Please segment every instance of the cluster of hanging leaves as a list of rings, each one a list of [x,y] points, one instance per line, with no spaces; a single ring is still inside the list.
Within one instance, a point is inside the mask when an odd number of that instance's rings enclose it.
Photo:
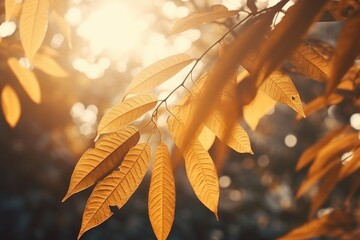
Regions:
[[[26,0],[22,1],[12,0],[5,0],[5,22],[13,22],[18,26],[16,32],[11,36],[0,38],[0,54],[1,58],[6,60],[6,66],[10,69],[14,76],[14,80],[18,82],[31,100],[38,105],[41,101],[41,94],[40,85],[37,77],[32,69],[37,69],[53,77],[60,78],[66,77],[69,74],[53,59],[58,56],[57,52],[50,48],[45,46],[42,47],[50,20],[55,21],[59,28],[70,42],[70,30],[63,17],[66,7],[62,1],[48,0]],[[15,127],[19,120],[21,115],[21,106],[19,98],[14,88],[15,83],[10,81],[2,85],[1,96],[1,105],[6,120],[11,127]]]
[[[176,21],[169,35],[173,35],[201,25],[225,19],[234,22],[227,33],[219,39],[198,59],[185,54],[177,54],[156,62],[142,70],[131,82],[122,101],[108,110],[99,123],[95,146],[84,153],[75,167],[65,199],[91,186],[95,186],[85,206],[79,238],[88,230],[102,223],[112,215],[111,207],[121,208],[136,190],[152,164],[148,202],[149,218],[157,239],[166,239],[171,229],[175,212],[175,184],[171,164],[180,156],[170,156],[171,143],[164,140],[163,134],[157,126],[159,117],[164,114],[167,118],[167,130],[184,159],[187,176],[196,196],[211,211],[218,217],[219,186],[217,173],[220,169],[228,147],[239,153],[252,153],[249,137],[239,121],[243,119],[254,131],[260,119],[278,103],[287,105],[303,117],[329,105],[340,103],[344,97],[337,90],[355,91],[359,81],[359,65],[353,64],[359,53],[360,31],[358,2],[348,1],[298,1],[286,11],[281,21],[275,25],[274,21],[288,1],[284,0],[269,8],[258,10],[251,0],[240,10],[228,10],[225,6],[216,5],[206,10],[196,12]],[[360,166],[356,160],[360,151],[358,133],[346,127],[329,134],[308,149],[299,160],[298,170],[312,163],[308,177],[299,190],[298,198],[320,180],[322,185],[313,201],[311,214],[321,206],[336,183],[356,171]],[[335,21],[344,21],[344,26],[331,57],[325,56],[313,42],[306,38],[306,34],[315,21],[322,21],[325,17]],[[296,87],[283,67],[284,63],[291,63],[299,74],[326,84],[324,95],[306,105],[304,110]],[[304,232],[301,227],[283,239],[299,239],[326,234],[333,224],[333,215],[340,215],[337,219],[346,222],[344,213],[336,211],[308,224]],[[191,64],[191,69],[181,83],[160,100],[152,92],[155,88]],[[209,49],[219,47],[219,56],[214,66],[204,70],[202,75],[196,79],[192,79],[193,71]],[[167,101],[172,94],[182,88],[187,90],[186,94],[175,104],[170,106]],[[352,151],[353,160],[345,164],[339,158],[347,151]],[[219,141],[215,158],[207,151],[214,143],[215,136]],[[158,138],[157,146],[150,146],[149,139]],[[233,36],[230,43],[223,41],[230,32]],[[239,18],[239,12],[247,12],[247,17]],[[192,82],[192,86],[187,88],[185,83]],[[29,58],[34,53],[30,49]]]

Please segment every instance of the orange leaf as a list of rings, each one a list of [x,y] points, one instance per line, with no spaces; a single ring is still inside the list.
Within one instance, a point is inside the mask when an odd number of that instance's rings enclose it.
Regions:
[[[149,213],[149,217],[154,231],[157,239],[162,240],[166,239],[171,229],[174,220],[175,208],[175,185],[173,173],[171,167],[170,158],[170,154],[167,146],[165,143],[161,143],[158,147],[156,151],[155,160],[153,167],[151,180],[150,184],[148,205]]]
[[[103,178],[117,168],[124,158],[124,157],[133,146],[139,141],[140,135],[136,128],[131,126],[122,129],[118,132],[111,133],[102,137],[96,142],[95,147],[87,150],[81,157],[76,165],[72,175],[68,191],[63,200],[64,201],[72,195],[87,188]]]
[[[6,120],[10,127],[14,128],[17,124],[20,118],[21,114],[21,107],[19,99],[16,93],[11,86],[7,85],[2,89],[1,96],[1,103],[3,112]]]
[[[114,171],[97,184],[90,196],[86,204],[83,216],[81,228],[78,237],[78,239],[88,230],[100,224],[109,218],[113,213],[110,209],[111,206],[115,206],[120,209],[129,199],[136,190],[142,181],[147,171],[151,154],[151,150],[148,144],[144,143],[137,145],[127,153],[119,169]]]

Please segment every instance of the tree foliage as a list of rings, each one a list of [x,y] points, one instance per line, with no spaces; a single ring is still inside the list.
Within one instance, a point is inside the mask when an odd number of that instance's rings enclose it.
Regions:
[[[112,215],[111,207],[121,208],[136,190],[147,172],[151,168],[151,178],[148,203],[150,221],[157,239],[166,239],[171,229],[175,212],[175,183],[171,163],[183,158],[188,179],[197,198],[218,218],[218,206],[220,193],[218,175],[229,148],[239,153],[253,153],[247,129],[255,130],[260,119],[277,103],[284,104],[293,109],[302,118],[330,105],[341,104],[346,96],[350,95],[351,106],[356,109],[360,106],[357,94],[360,77],[360,66],[357,60],[360,52],[360,3],[355,0],[332,1],[328,0],[310,1],[297,1],[287,9],[288,0],[282,0],[273,6],[259,10],[253,1],[247,1],[247,5],[237,10],[228,10],[224,5],[217,5],[190,14],[176,21],[169,33],[168,37],[202,25],[226,20],[227,32],[198,57],[182,53],[170,56],[146,67],[131,80],[121,102],[109,109],[100,121],[94,147],[87,150],[78,161],[70,181],[70,186],[64,200],[78,192],[95,185],[85,207],[79,238],[88,230],[102,223]],[[40,104],[41,96],[38,81],[30,67],[34,67],[56,77],[66,77],[66,73],[49,54],[44,53],[42,43],[47,30],[49,16],[53,14],[62,27],[64,21],[57,12],[60,8],[57,1],[43,0],[26,0],[22,3],[6,0],[6,19],[19,19],[19,30],[22,49],[16,44],[11,46],[11,54],[17,56],[23,50],[27,58],[26,65],[11,55],[7,59],[8,65],[32,101]],[[347,125],[324,136],[305,151],[298,161],[297,170],[310,166],[305,179],[298,190],[297,197],[302,197],[317,185],[317,192],[313,194],[309,216],[313,217],[316,211],[323,205],[336,185],[359,169],[360,143],[358,132]],[[347,202],[343,206],[292,231],[280,239],[302,239],[325,235],[341,237],[358,236],[356,229],[347,227],[349,223],[348,215],[358,224],[359,217],[349,212],[352,196],[360,184],[359,178],[355,177]],[[329,53],[318,47],[327,44],[318,39],[309,39],[308,31],[317,21],[344,21],[343,26],[335,47],[329,46]],[[290,76],[295,73],[324,84],[324,92],[303,107],[301,96]],[[10,85],[6,85],[1,92],[2,107],[6,119],[11,127],[15,126],[21,114],[21,109],[17,95]],[[153,93],[154,89],[187,67],[187,73],[182,82],[160,99]],[[209,64],[199,77],[193,72],[211,49],[218,49],[219,55],[214,65]],[[184,89],[186,94],[174,104],[169,104],[169,98]],[[167,131],[160,129],[158,121],[164,115],[167,119]],[[169,149],[174,147],[180,150],[181,156],[171,155]],[[219,141],[215,146],[215,154],[210,154],[209,149],[214,143],[215,136]],[[9,46],[9,42],[1,38],[0,49]],[[172,142],[162,140],[168,135],[172,136]],[[156,146],[150,145],[150,140],[155,140]],[[279,14],[284,16],[278,22]]]

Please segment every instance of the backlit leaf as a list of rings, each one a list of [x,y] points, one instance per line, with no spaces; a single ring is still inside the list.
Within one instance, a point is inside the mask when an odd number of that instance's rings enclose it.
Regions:
[[[329,82],[326,89],[326,93],[329,94],[334,91],[334,90],[341,80],[344,75],[353,64],[355,60],[360,54],[360,9],[359,9],[346,20],[343,28],[338,39],[337,45],[332,56],[330,64],[330,71]]]
[[[52,76],[61,78],[69,76],[68,75],[68,74],[54,59],[54,58],[47,56],[48,55],[38,53],[38,54],[35,55],[33,61],[33,65],[38,69]]]
[[[204,126],[201,131],[198,137],[198,139],[202,146],[208,151],[210,149],[213,144],[215,140],[215,135],[208,127]]]
[[[152,175],[150,184],[148,206],[149,212],[149,216],[151,224],[156,236],[160,240],[166,240],[173,223],[175,211],[175,185],[173,173],[171,168],[170,157],[169,149],[165,143],[161,143],[158,147],[156,151],[155,160],[152,171]]]
[[[177,54],[158,61],[147,67],[142,70],[132,81],[130,85],[126,91],[126,95],[130,93],[137,93],[148,92],[170,78],[177,74],[181,70],[195,60],[188,55],[184,54]]]
[[[1,104],[4,115],[5,118],[7,122],[12,128],[15,127],[19,120],[21,115],[21,107],[19,99],[16,93],[12,87],[8,85],[7,85],[2,89],[1,96]]]
[[[227,128],[226,119],[222,116],[220,111],[214,111],[205,122],[205,124],[209,129],[213,131],[218,138],[225,143],[234,150],[240,153],[253,153],[251,147],[249,138],[245,130],[238,123],[234,125],[226,140],[225,132]]]
[[[32,62],[33,58],[40,47],[44,39],[47,30],[49,9],[49,0],[26,0],[23,4],[22,11],[19,24],[20,34],[21,41],[26,55],[28,59]]]
[[[250,104],[244,107],[244,118],[247,123],[251,128],[253,130],[255,130],[258,124],[262,117],[263,117],[270,111],[275,108],[276,102],[277,101],[275,101],[267,95],[261,90],[259,90],[256,96]]]
[[[129,199],[136,190],[142,181],[147,171],[151,154],[151,150],[148,144],[142,143],[137,145],[128,152],[124,158],[123,162],[121,164],[120,168],[114,171],[98,183],[91,194],[86,204],[83,216],[81,228],[78,237],[78,239],[88,230],[102,223],[110,217],[113,213],[110,208],[111,207],[115,206],[120,209]]]
[[[172,115],[170,115],[168,119],[168,124],[169,130],[173,138],[176,145],[180,148],[185,160],[185,166],[187,175],[191,185],[196,195],[201,202],[210,210],[215,214],[216,218],[218,218],[217,214],[219,197],[219,186],[217,174],[215,167],[210,155],[203,147],[198,140],[194,140],[189,144],[187,148],[181,148],[181,143],[183,138],[184,130],[184,124]]]
[[[120,165],[125,156],[132,147],[136,145],[140,137],[139,131],[134,127],[130,126],[120,130],[119,132],[116,132],[105,135],[98,140],[95,145],[95,148],[89,148],[81,157],[76,165],[71,178],[69,188],[67,193],[63,200],[64,201],[72,195],[87,188],[102,179]]]
[[[121,128],[135,120],[153,108],[154,108],[157,103],[157,96],[150,94],[140,94],[142,95],[137,95],[127,99],[109,109],[102,118],[98,126],[98,134],[108,133],[120,130]]]
[[[5,0],[5,20],[7,21],[12,20],[18,16],[18,15],[21,11],[22,3],[19,3],[15,0]]]
[[[283,73],[279,71],[273,71],[260,87],[261,90],[273,99],[278,102],[286,104],[292,108],[303,117],[305,117],[305,113],[304,113],[300,96],[295,86],[288,75]]]
[[[180,33],[189,29],[200,26],[204,24],[216,21],[220,19],[236,15],[238,12],[238,10],[228,10],[225,6],[221,5],[213,5],[209,10],[203,11],[194,12],[185,17],[180,19],[176,21],[173,27],[170,32],[170,36],[175,34]]]
[[[324,82],[328,82],[329,70],[329,64],[327,60],[315,50],[312,47],[305,44],[301,44],[293,53],[289,58],[289,61],[298,69],[305,75],[312,79]]]
[[[30,99],[36,103],[40,103],[41,101],[41,93],[39,83],[35,75],[32,71],[21,66],[17,58],[8,58],[7,62],[14,74],[15,74],[21,85],[30,98]]]

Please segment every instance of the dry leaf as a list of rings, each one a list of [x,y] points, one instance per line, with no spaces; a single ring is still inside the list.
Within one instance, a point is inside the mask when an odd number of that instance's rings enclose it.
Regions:
[[[32,71],[21,66],[19,62],[16,58],[8,58],[7,62],[14,74],[15,74],[21,85],[30,98],[30,99],[36,103],[40,103],[41,101],[41,93],[39,83],[35,75]]]
[[[218,218],[217,212],[218,208],[219,194],[219,186],[217,174],[214,164],[209,154],[202,146],[197,140],[193,140],[186,149],[180,147],[180,144],[183,138],[184,130],[184,124],[172,115],[170,115],[168,119],[168,124],[169,130],[173,138],[176,145],[180,148],[185,160],[185,166],[187,175],[191,185],[196,195],[201,202],[210,210],[215,214],[216,218]]]
[[[152,64],[141,71],[132,81],[126,91],[126,95],[133,93],[137,93],[148,92],[170,78],[177,74],[181,70],[195,60],[188,55],[184,54],[177,54],[158,61]]]
[[[201,25],[219,20],[220,19],[236,15],[238,12],[238,10],[228,10],[225,6],[221,5],[212,5],[209,10],[203,11],[193,12],[187,16],[176,21],[174,25],[171,30],[169,35],[172,35],[177,34],[195,27],[201,26]]]
[[[336,87],[340,82],[342,78],[348,70],[353,64],[355,60],[360,54],[360,8],[346,20],[343,28],[338,39],[337,45],[332,56],[330,64],[330,71],[329,82],[326,89],[326,94],[328,95],[333,92]]]
[[[63,78],[68,76],[68,74],[53,58],[48,56],[44,54],[39,53],[35,55],[33,61],[33,65],[38,69],[42,71],[47,74],[52,75],[50,76],[56,77]]]
[[[320,54],[310,46],[306,44],[301,44],[293,53],[293,54],[289,56],[289,61],[306,76],[312,79],[324,82],[328,82],[329,70],[329,64],[327,60]]]
[[[150,94],[140,94],[142,95],[137,95],[127,99],[109,109],[102,118],[98,126],[98,134],[100,134],[118,131],[123,127],[128,124],[135,120],[153,108],[154,108],[157,103],[157,96]]]
[[[149,215],[150,221],[155,234],[158,240],[166,240],[170,231],[174,220],[175,208],[175,183],[173,173],[171,168],[170,157],[169,149],[165,143],[161,143],[158,147],[156,151],[155,160],[153,167],[151,180],[150,184],[148,205]]]
[[[1,104],[5,119],[10,126],[10,127],[14,128],[17,124],[20,118],[21,114],[21,107],[19,99],[16,93],[12,87],[8,85],[4,85],[6,86],[2,89],[1,96]]]
[[[258,124],[262,117],[263,117],[270,111],[275,108],[276,102],[277,101],[275,101],[267,95],[261,90],[259,90],[256,96],[250,104],[244,107],[244,111],[243,115],[245,120],[252,130],[255,130]]]
[[[78,239],[88,230],[100,224],[109,218],[113,214],[109,207],[115,206],[120,209],[129,199],[141,183],[147,171],[151,154],[151,150],[148,144],[144,143],[137,145],[127,153],[119,169],[114,171],[97,184],[90,196],[86,204],[83,216],[81,228],[78,237]]]
[[[132,147],[136,145],[140,137],[139,131],[134,127],[130,126],[120,130],[119,132],[116,132],[105,135],[98,140],[95,145],[95,148],[89,148],[81,157],[76,165],[71,178],[68,191],[63,200],[64,201],[72,195],[87,188],[103,178],[120,165],[125,156]]]
[[[46,34],[48,22],[49,8],[49,0],[26,0],[23,4],[22,11],[19,24],[20,34],[21,41],[26,55],[30,62],[32,62],[34,56],[41,46]]]

